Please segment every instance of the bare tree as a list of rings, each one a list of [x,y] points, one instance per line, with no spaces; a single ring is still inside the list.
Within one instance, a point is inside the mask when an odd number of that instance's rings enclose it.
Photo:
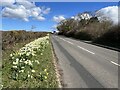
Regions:
[[[32,25],[31,27],[31,31],[32,31],[37,27],[33,25]]]

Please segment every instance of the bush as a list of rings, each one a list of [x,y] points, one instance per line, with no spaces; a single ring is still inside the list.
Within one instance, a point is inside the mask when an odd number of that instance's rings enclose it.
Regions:
[[[59,31],[61,32],[58,32],[58,35],[63,35],[63,32]]]
[[[100,37],[105,33],[109,31],[108,30],[111,26],[112,25],[108,22],[93,22],[95,23],[91,23],[84,28],[83,31],[84,31],[90,35],[91,35],[91,39],[94,41],[96,39]]]
[[[27,40],[30,41],[36,39],[40,37],[43,37],[47,35],[47,32],[30,32],[29,30],[29,32],[22,30],[20,31],[2,31],[2,48],[3,50],[7,49],[7,47],[14,45],[16,43],[18,43],[23,42]]]
[[[113,46],[119,48],[120,48],[120,26],[115,26],[111,28],[108,30],[109,31],[105,33],[100,37],[93,41],[94,42],[107,45],[109,46]]]
[[[91,35],[86,32],[80,31],[76,32],[75,31],[74,38],[84,40],[91,40]]]
[[[68,37],[73,37],[75,32],[76,31],[70,30],[72,31],[69,31],[64,35]]]

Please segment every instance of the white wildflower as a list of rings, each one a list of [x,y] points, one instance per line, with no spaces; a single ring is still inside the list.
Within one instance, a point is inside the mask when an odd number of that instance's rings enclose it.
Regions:
[[[24,57],[23,60],[25,61]]]
[[[13,66],[13,68],[17,68],[17,66]]]
[[[18,63],[14,62],[12,63],[15,65]]]
[[[37,61],[36,61],[38,65],[39,63],[38,59]]]
[[[31,53],[27,53],[26,56],[29,56],[30,54]]]
[[[24,69],[24,67],[20,67],[23,69]]]
[[[32,62],[29,60],[28,59],[28,64],[32,66]]]
[[[32,55],[32,56],[36,56],[33,52]]]
[[[14,59],[14,57],[11,58]]]
[[[47,70],[48,69],[44,69],[45,73]]]
[[[3,86],[1,83],[1,88],[0,89],[2,90]]]
[[[24,70],[21,70],[21,72],[24,72]]]
[[[14,55],[10,54],[10,58],[11,57]]]
[[[36,71],[34,70],[30,71],[34,73]]]
[[[44,76],[45,79],[47,79],[47,76]]]
[[[16,57],[16,61],[19,61],[18,57],[17,59]]]
[[[32,78],[33,78],[32,74],[31,77]]]
[[[20,70],[19,72],[24,72],[24,70]]]
[[[23,62],[21,59],[20,62]]]
[[[24,61],[25,64],[28,64],[28,61]]]
[[[29,77],[30,77],[29,73],[28,76]]]
[[[18,65],[19,60],[20,59],[16,58],[16,62]]]
[[[40,54],[43,55],[43,53]]]

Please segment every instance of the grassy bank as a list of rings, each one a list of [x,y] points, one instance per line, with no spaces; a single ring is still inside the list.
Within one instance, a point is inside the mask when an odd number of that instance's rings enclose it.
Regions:
[[[57,88],[58,86],[58,82],[56,80],[56,76],[53,63],[53,58],[50,41],[49,41],[49,37],[47,36],[48,38],[45,38],[41,39],[41,38],[33,40],[32,42],[27,41],[27,40],[23,42],[17,43],[14,44],[14,46],[8,49],[3,50],[2,60],[3,58],[2,65],[2,80],[3,88]],[[29,51],[29,50],[33,52],[31,54]],[[20,52],[23,51],[22,53]],[[27,50],[24,50],[25,49]]]

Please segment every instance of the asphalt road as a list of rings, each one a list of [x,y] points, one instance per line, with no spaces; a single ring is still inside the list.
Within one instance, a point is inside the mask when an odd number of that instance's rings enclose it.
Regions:
[[[82,42],[81,41],[65,37],[62,36],[52,35],[51,38],[52,43],[57,57],[59,61],[60,66],[63,71],[63,77],[64,83],[67,85],[64,87],[69,88],[118,88],[118,67],[120,66],[118,63],[118,54],[119,52],[96,46]]]

